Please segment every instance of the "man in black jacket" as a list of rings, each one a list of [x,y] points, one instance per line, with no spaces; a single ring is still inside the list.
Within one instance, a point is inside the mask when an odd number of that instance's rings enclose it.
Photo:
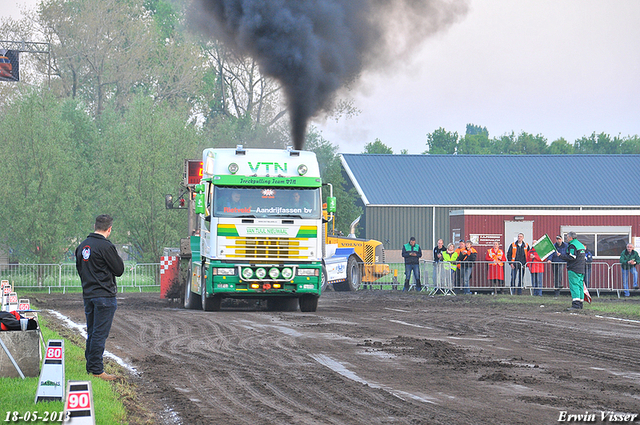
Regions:
[[[85,353],[86,363],[86,369],[88,373],[107,381],[115,380],[116,376],[108,374],[104,371],[103,358],[106,340],[109,334],[117,306],[116,298],[117,288],[115,277],[123,275],[124,269],[124,264],[113,244],[107,239],[111,233],[113,219],[108,215],[101,215],[96,218],[95,225],[95,232],[90,234],[78,247],[75,252],[76,260],[76,267],[82,283],[84,304],[87,327],[87,339]]]

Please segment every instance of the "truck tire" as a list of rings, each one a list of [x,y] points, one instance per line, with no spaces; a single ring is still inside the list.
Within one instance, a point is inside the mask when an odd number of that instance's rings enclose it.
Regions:
[[[356,257],[352,255],[349,259],[347,265],[347,282],[349,291],[357,291],[361,284],[362,274]]]
[[[298,307],[298,299],[293,297],[289,298],[271,298],[267,300],[267,311],[297,311]]]
[[[202,311],[219,311],[221,307],[221,303],[222,299],[221,295],[217,295],[207,296],[206,279],[205,268],[203,265],[201,275],[201,295]]]
[[[221,308],[221,303],[222,299],[221,295],[215,295],[207,297],[205,293],[203,293],[202,298],[202,307],[203,311],[219,311]]]
[[[323,264],[321,271],[321,292],[324,292],[331,289],[330,285],[328,283],[328,279],[326,267]]]
[[[299,298],[300,311],[303,312],[316,312],[317,308],[318,301],[318,297],[311,295],[305,295]]]
[[[191,281],[192,277],[191,266],[189,266],[188,272],[185,283],[184,294],[184,309],[196,309],[200,308],[201,300],[200,295],[192,292],[191,289]]]

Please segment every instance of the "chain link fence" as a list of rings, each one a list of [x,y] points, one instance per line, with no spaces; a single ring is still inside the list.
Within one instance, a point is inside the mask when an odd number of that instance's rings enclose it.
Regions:
[[[0,280],[8,280],[14,288],[24,289],[34,291],[45,291],[50,292],[55,291],[80,290],[81,282],[76,270],[75,263],[63,263],[61,264],[12,264],[0,270]],[[141,263],[125,262],[125,270],[122,276],[117,278],[119,292],[151,290],[160,290],[160,263]]]

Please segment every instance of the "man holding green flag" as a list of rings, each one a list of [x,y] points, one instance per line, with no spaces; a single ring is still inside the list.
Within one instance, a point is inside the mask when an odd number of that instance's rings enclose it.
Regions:
[[[578,240],[575,232],[572,231],[567,234],[568,246],[566,254],[560,254],[559,257],[563,260],[567,262],[567,266],[569,285],[572,298],[572,306],[567,310],[577,310],[583,308],[584,290],[584,277],[586,261],[585,258],[585,246]]]

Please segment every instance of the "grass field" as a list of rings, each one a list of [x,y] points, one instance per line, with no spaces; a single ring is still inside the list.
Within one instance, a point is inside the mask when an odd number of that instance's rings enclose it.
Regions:
[[[49,422],[60,422],[64,408],[63,401],[34,403],[38,385],[38,377],[24,378],[0,378],[0,422],[3,421],[16,424],[29,423],[41,423],[45,421],[32,419],[37,417],[50,418]],[[65,380],[92,381],[95,424],[127,424],[125,409],[120,399],[120,393],[126,391],[126,387],[118,383],[110,383],[89,376],[85,370],[84,348],[74,344],[72,341],[65,339]],[[47,328],[45,321],[40,317],[40,326],[45,341],[52,339],[64,339],[58,334]],[[30,416],[28,420],[14,420],[17,416]],[[110,365],[106,365],[107,371]]]

